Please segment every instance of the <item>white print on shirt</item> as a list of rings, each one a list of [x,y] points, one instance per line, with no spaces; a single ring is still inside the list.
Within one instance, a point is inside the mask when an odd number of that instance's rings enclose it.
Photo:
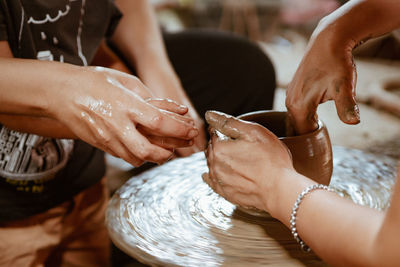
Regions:
[[[35,18],[30,15],[27,19],[27,23],[35,25],[43,25],[49,23],[55,23],[59,21],[70,14],[72,10],[71,3],[73,2],[77,2],[81,1],[80,9],[79,14],[79,22],[76,37],[77,54],[82,62],[83,66],[88,66],[88,63],[86,57],[83,53],[82,48],[81,38],[83,22],[83,18],[85,13],[86,0],[66,0],[67,4],[63,8],[58,10],[53,18],[51,15],[47,13],[43,15],[38,15]],[[21,42],[22,30],[24,21],[25,11],[23,10],[19,34],[19,43]],[[41,32],[41,36],[42,40],[46,40],[48,35],[44,32]],[[58,46],[58,39],[55,35],[53,38],[53,43]],[[62,62],[64,61],[64,56],[60,55],[59,61]],[[37,57],[39,60],[39,54],[42,54],[43,51],[39,51]],[[53,54],[51,58],[54,58]]]
[[[18,132],[9,129],[3,126],[0,130],[0,175],[5,178],[12,180],[28,181],[31,180],[45,180],[53,178],[58,171],[65,167],[73,148],[73,140],[61,139],[51,139],[32,134]]]
[[[71,8],[70,5],[67,4],[65,7],[65,11],[59,10],[57,16],[53,18],[48,14],[46,14],[45,18],[40,20],[35,19],[32,17],[31,16],[28,20],[28,24],[32,23],[35,24],[44,24],[50,22],[52,23],[58,21],[61,17],[66,16],[69,12]]]

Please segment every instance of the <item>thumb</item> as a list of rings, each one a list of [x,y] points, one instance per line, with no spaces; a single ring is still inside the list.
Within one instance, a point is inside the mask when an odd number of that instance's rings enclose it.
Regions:
[[[237,119],[230,115],[228,115],[224,113],[216,111],[207,111],[205,115],[205,118],[210,127],[222,133],[222,134],[234,139],[237,139],[241,137],[241,135],[238,129],[238,127],[240,123]]]
[[[257,123],[241,120],[234,117],[221,112],[215,111],[207,111],[205,115],[206,120],[210,125],[210,130],[216,130],[224,135],[233,139],[237,139],[249,141],[251,142],[256,141],[262,141],[269,138],[264,135],[270,136],[270,135],[274,136],[271,132]]]
[[[336,88],[337,93],[334,100],[335,102],[337,113],[339,117],[344,123],[349,124],[358,124],[360,121],[359,107],[358,106],[355,99],[354,88],[353,83],[348,85],[343,85],[339,88]]]

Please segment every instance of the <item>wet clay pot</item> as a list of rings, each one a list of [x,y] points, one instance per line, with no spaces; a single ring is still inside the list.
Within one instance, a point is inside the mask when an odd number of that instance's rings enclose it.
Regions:
[[[286,122],[287,112],[273,111],[258,111],[248,113],[238,116],[239,119],[255,122],[263,126],[275,134],[288,148],[291,153],[294,167],[299,173],[310,178],[319,183],[327,185],[330,183],[333,168],[332,155],[332,147],[327,129],[323,123],[319,119],[319,126],[315,131],[303,135],[293,136],[286,136]]]

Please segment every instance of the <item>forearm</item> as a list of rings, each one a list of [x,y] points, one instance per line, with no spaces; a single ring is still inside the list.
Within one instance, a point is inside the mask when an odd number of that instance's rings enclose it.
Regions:
[[[1,93],[3,97],[1,101],[2,115],[0,112],[0,123],[5,126],[13,130],[35,134],[48,137],[61,138],[77,138],[63,123],[47,117],[40,117],[47,114],[51,115],[47,108],[49,99],[45,98],[41,98],[32,102],[34,107],[28,106],[31,104],[31,100],[43,94],[48,96],[47,92],[42,92],[43,84],[47,90],[53,86],[57,86],[57,82],[51,85],[52,81],[46,85],[46,81],[42,81],[36,85],[40,89],[37,91],[31,91],[31,84],[35,84],[36,79],[30,79],[38,73],[32,74],[27,66],[27,72],[21,77],[6,76],[10,81],[1,79],[3,91]],[[2,41],[0,44],[0,58],[7,61],[1,62],[3,69],[2,74],[10,74],[9,71],[15,74],[19,71],[18,75],[23,72],[26,67],[24,67],[25,61],[17,60],[16,63],[24,63],[17,69],[12,66],[8,67],[9,62],[6,59],[13,60],[13,55],[7,41]],[[18,113],[28,114],[30,115],[14,115],[16,108]],[[22,86],[15,83],[10,84],[7,82],[22,82]],[[14,107],[17,98],[21,102]],[[21,88],[25,91],[18,92]],[[61,79],[62,74],[57,76]],[[60,83],[58,89],[62,86]],[[34,67],[34,71],[38,70]],[[16,95],[9,95],[11,93]],[[28,94],[33,93],[33,95]],[[46,102],[41,102],[46,100]]]
[[[393,30],[400,26],[400,16],[398,15],[400,11],[400,2],[396,0],[354,0],[348,2],[340,8],[333,12],[329,15],[322,19],[315,31],[312,37],[319,36],[324,39],[329,43],[330,43],[333,49],[352,49],[361,42],[368,39],[380,36]]]
[[[120,22],[112,39],[113,44],[119,49],[130,64],[134,66],[140,79],[159,97],[172,99],[182,104],[189,106],[191,105],[169,60],[164,44],[160,29],[152,7],[148,0],[137,0],[133,1],[127,0],[118,0],[117,4],[123,11],[124,15]]]
[[[147,78],[147,72],[158,68],[162,68],[166,69],[170,67],[168,57],[164,45],[160,29],[152,7],[149,0],[117,0],[116,2],[124,14],[112,38],[113,43],[122,53],[131,64],[133,64],[140,78],[144,80]]]
[[[71,65],[52,62],[41,62],[33,60],[0,58],[0,67],[2,71],[0,73],[0,114],[33,116],[54,118],[54,108],[57,104],[56,99],[63,99],[59,96],[63,93],[64,88],[70,88],[66,84],[73,79],[77,69]]]
[[[16,131],[30,133],[42,136],[56,138],[60,138],[77,139],[76,135],[72,133],[68,127],[57,121],[49,118],[41,117],[36,117],[16,115],[4,115],[0,114],[0,123],[8,128]]]
[[[330,264],[340,266],[350,265],[365,266],[372,266],[393,264],[389,257],[383,257],[381,252],[386,250],[384,249],[379,250],[376,248],[388,248],[387,244],[378,238],[382,229],[383,221],[385,217],[385,213],[355,204],[349,200],[341,197],[334,193],[323,190],[316,190],[306,196],[301,203],[298,210],[296,223],[298,232],[301,238],[322,258]],[[300,192],[309,185],[315,184],[314,182],[299,174],[289,172],[278,188],[274,197],[277,201],[275,206],[271,205],[271,214],[290,228],[289,224],[290,214],[296,199]],[[398,231],[395,233],[391,231],[390,235],[398,235]],[[395,247],[393,241],[390,246]]]

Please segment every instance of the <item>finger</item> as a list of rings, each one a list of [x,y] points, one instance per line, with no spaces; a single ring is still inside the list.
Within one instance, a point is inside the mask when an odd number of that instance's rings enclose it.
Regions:
[[[211,189],[215,192],[220,195],[222,194],[222,191],[219,191],[219,187],[218,189],[217,184],[210,176],[209,173],[203,173],[202,176],[203,181],[210,186]]]
[[[155,135],[173,137],[188,140],[192,139],[197,136],[199,132],[197,128],[192,124],[185,121],[182,116],[176,117],[176,114],[173,116],[171,112],[161,110],[147,103],[145,104],[148,106],[140,107],[141,112],[131,112],[132,120],[151,130]]]
[[[204,124],[202,125],[197,125],[197,126],[199,130],[199,134],[194,140],[194,147],[196,148],[196,152],[201,151],[203,151],[205,148],[207,143],[205,130],[204,128]]]
[[[92,117],[87,114],[85,114],[81,119],[86,122],[82,126],[77,129],[82,132],[77,132],[77,136],[86,136],[89,132],[92,136],[87,141],[94,146],[116,157],[122,158],[127,162],[137,167],[143,164],[144,161],[139,159],[130,152],[123,143],[119,142],[119,138],[115,136],[115,133],[109,131],[105,131],[101,129],[109,129],[109,125],[105,122],[100,120],[95,121]]]
[[[168,149],[174,149],[190,147],[194,144],[193,140],[184,140],[175,138],[163,137],[156,136],[152,135],[147,135],[149,136],[146,136],[151,143],[158,146]]]
[[[137,130],[132,124],[129,120],[127,121],[132,125],[124,127],[124,131],[117,131],[118,129],[113,125],[109,125],[109,128],[114,127],[113,132],[117,133],[115,138],[122,144],[124,145],[129,152],[128,157],[134,157],[140,160],[144,161],[148,161],[156,163],[161,164],[170,159],[173,153],[171,151],[156,145],[150,143],[150,141]]]
[[[304,101],[307,102],[294,104],[290,103],[289,97],[286,100],[286,106],[288,111],[287,116],[287,120],[288,124],[294,128],[294,132],[299,135],[308,133],[313,131],[318,128],[318,121],[317,108],[319,103],[315,102],[315,100],[310,98]]]
[[[208,173],[203,173],[202,176],[203,181],[207,184],[212,188],[213,188],[212,182],[213,184],[213,182],[210,177]]]
[[[168,149],[174,149],[181,148],[192,147],[194,143],[194,139],[188,140],[171,137],[161,136],[154,135],[153,131],[144,127],[140,125],[139,124],[136,128],[140,133],[151,141],[151,143],[155,144]]]
[[[181,121],[189,124],[195,126],[195,124],[194,120],[190,117],[186,115],[180,115],[176,113],[168,111],[169,110],[162,110],[162,112],[163,112],[174,118],[179,121]]]
[[[210,178],[212,181],[212,187],[214,191],[223,196],[224,196],[223,184],[221,179],[218,179],[221,177],[218,177],[215,171],[215,163],[214,156],[213,145],[211,141],[208,146],[206,155],[207,159],[207,163],[209,168],[209,172],[208,174]]]
[[[198,152],[203,151],[206,147],[206,139],[204,129],[200,130],[199,131],[199,135],[195,138],[194,139],[194,143],[192,146],[183,148],[180,148],[176,150],[176,154],[181,157],[186,157]]]
[[[177,148],[175,152],[177,156],[182,157],[187,157],[195,153],[199,152],[199,150],[193,145],[189,147]]]
[[[355,99],[355,95],[353,83],[347,80],[339,80],[334,83],[336,93],[334,98],[336,107],[337,113],[339,117],[344,123],[351,124],[357,124],[360,122],[360,118],[359,109]]]
[[[224,135],[234,139],[241,139],[250,141],[254,140],[254,137],[259,135],[259,131],[262,129],[266,129],[256,123],[244,121],[218,111],[207,111],[205,117],[210,126],[210,134],[214,134],[213,131],[216,130]]]
[[[163,99],[152,98],[145,100],[149,103],[157,107],[158,108],[182,115],[184,115],[188,112],[188,108],[186,106],[178,104],[178,103],[172,100],[168,99]]]

